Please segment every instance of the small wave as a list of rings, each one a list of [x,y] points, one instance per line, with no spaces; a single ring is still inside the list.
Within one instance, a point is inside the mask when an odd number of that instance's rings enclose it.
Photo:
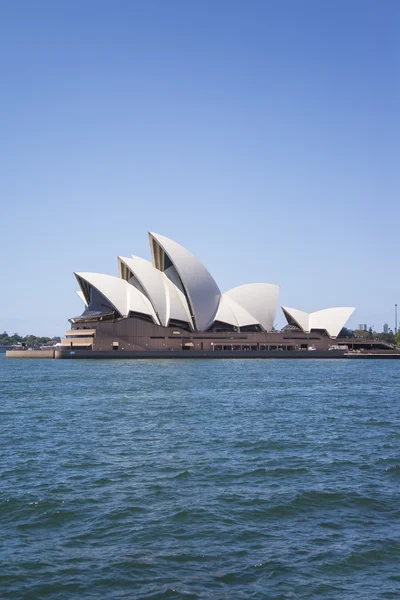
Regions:
[[[191,518],[192,515],[193,514],[186,510],[180,510],[172,516],[172,520],[177,521],[185,521]]]
[[[335,530],[338,530],[343,528],[343,526],[341,522],[321,522],[320,525],[322,527]]]
[[[399,553],[399,542],[392,540],[384,540],[376,548],[368,549],[363,549],[353,551],[344,558],[333,562],[327,561],[321,566],[322,570],[341,572],[346,571],[357,571],[372,566],[375,568],[379,565],[387,565],[392,564],[397,565]]]
[[[219,520],[216,515],[212,512],[204,509],[199,508],[191,510],[184,509],[180,510],[175,513],[171,515],[171,520],[179,522],[201,522],[210,524],[211,522],[215,522]]]
[[[249,518],[257,520],[265,519],[269,517],[281,519],[292,515],[307,514],[315,514],[316,511],[334,511],[352,508],[384,511],[387,507],[384,501],[350,492],[333,492],[314,490],[302,492],[291,498],[287,499],[280,497],[278,502],[269,501],[260,503],[259,505],[250,507],[244,505],[240,512],[240,518],[246,519]],[[327,524],[330,522],[325,522],[325,526],[334,528],[335,524]]]
[[[98,479],[93,482],[95,486],[100,485],[111,484],[115,482],[110,478],[105,476]]]
[[[291,440],[265,440],[254,442],[244,441],[238,442],[234,445],[238,448],[242,450],[243,453],[251,453],[269,451],[282,451],[287,449],[292,450],[298,448],[303,448],[304,444],[295,440],[289,439]]]
[[[400,475],[400,465],[394,465],[390,467],[389,467],[386,469],[385,470],[386,472]]]
[[[168,599],[185,598],[185,600],[196,600],[201,597],[195,593],[173,587],[165,586],[162,587],[156,586],[158,588],[154,590],[146,590],[144,594],[140,593],[136,596],[137,600],[157,600]]]
[[[241,475],[245,477],[250,476],[263,476],[278,477],[283,476],[304,474],[308,472],[308,467],[292,467],[294,468],[286,467],[278,467],[274,468],[259,468]]]
[[[124,518],[128,518],[137,513],[145,512],[146,509],[144,507],[136,505],[132,505],[123,508],[125,509],[116,509],[110,512],[106,515],[109,521],[120,521]]]
[[[383,420],[378,420],[373,418],[369,418],[365,423],[365,425],[378,426],[386,427],[388,426],[392,426],[393,424],[392,422]]]
[[[334,492],[330,491],[310,490],[297,495],[294,504],[303,505],[313,508],[322,508],[331,506],[338,507],[339,505],[346,506],[353,506],[369,508],[381,510],[384,506],[384,503],[381,499],[368,496],[361,495],[355,492],[340,491]]]
[[[175,479],[184,479],[190,477],[190,475],[191,475],[189,471],[185,470],[185,471],[179,473],[172,478]]]

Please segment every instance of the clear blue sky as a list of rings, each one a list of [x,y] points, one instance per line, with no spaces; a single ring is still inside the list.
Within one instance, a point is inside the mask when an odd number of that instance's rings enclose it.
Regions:
[[[222,290],[247,282],[265,281],[281,285],[280,304],[309,311],[336,305],[357,306],[350,326],[365,322],[379,330],[386,321],[393,327],[393,304],[400,301],[398,266],[399,257],[400,97],[400,3],[394,0],[277,1],[97,0],[7,1],[0,5],[0,185],[2,237],[0,329],[25,334],[62,335],[68,325],[67,319],[82,312],[73,271],[99,271],[117,275],[117,254],[149,257],[147,231],[152,230],[174,238],[196,254],[207,266]]]

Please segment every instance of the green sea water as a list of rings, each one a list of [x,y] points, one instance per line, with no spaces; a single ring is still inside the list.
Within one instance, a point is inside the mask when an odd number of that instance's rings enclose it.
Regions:
[[[9,360],[0,353],[0,597],[6,599],[250,599],[400,599],[400,361],[221,360],[127,361]]]

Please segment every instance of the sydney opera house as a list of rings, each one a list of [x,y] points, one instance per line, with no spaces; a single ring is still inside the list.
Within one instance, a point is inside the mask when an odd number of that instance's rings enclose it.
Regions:
[[[75,350],[108,351],[162,351],[173,352],[216,351],[324,350],[344,344],[356,347],[357,342],[344,327],[355,308],[349,307],[330,308],[310,313],[284,306],[282,310],[288,324],[280,331],[274,330],[280,287],[270,283],[249,283],[221,292],[216,282],[202,263],[182,245],[162,235],[149,233],[152,261],[135,256],[118,258],[119,276],[87,272],[74,273],[80,289],[77,293],[85,305],[81,315],[70,319],[71,327],[62,341],[64,347]]]

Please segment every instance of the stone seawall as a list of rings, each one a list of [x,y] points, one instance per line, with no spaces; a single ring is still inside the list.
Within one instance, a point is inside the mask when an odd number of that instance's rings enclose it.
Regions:
[[[175,359],[304,359],[308,360],[319,359],[400,359],[400,352],[389,353],[385,352],[368,353],[354,353],[343,351],[276,351],[272,350],[267,351],[195,351],[121,351],[53,350],[16,350],[6,352],[7,358],[66,359],[115,359],[119,360],[130,359],[164,359],[168,360]]]
[[[52,350],[6,350],[6,358],[29,358],[48,359],[61,358],[59,350],[55,350],[51,349]]]
[[[294,358],[298,359],[339,358],[344,358],[344,351],[337,351],[333,352],[323,351],[259,351],[255,350],[243,351],[156,351],[85,351],[61,351],[61,358],[70,359],[163,359],[169,360],[174,359],[269,359],[275,358],[281,359]]]

